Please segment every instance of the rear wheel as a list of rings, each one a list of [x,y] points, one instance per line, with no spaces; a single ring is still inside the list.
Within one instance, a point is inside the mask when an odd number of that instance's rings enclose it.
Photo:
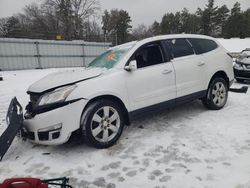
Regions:
[[[82,121],[82,130],[85,138],[87,142],[97,148],[106,148],[111,146],[114,145],[121,135],[123,130],[124,124],[124,120],[120,106],[115,103],[115,102],[108,100],[101,100],[99,101],[93,102],[93,103],[89,105],[83,114]]]
[[[227,101],[228,95],[228,86],[226,82],[223,78],[215,78],[210,84],[209,88],[208,89],[206,97],[203,98],[202,101],[205,107],[212,110],[218,110],[224,107]]]

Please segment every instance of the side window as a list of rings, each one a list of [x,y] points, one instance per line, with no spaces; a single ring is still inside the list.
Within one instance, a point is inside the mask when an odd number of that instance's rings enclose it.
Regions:
[[[145,44],[147,45],[143,46],[136,51],[133,58],[134,59],[137,61],[137,68],[141,68],[153,65],[160,64],[164,62],[163,59],[163,55],[161,47],[159,43],[151,43],[149,44]]]
[[[206,53],[215,49],[218,47],[217,43],[212,40],[206,39],[205,39],[192,38],[188,39],[192,45],[196,53],[197,54],[201,54]]]
[[[195,54],[194,53],[194,52],[191,46],[187,40],[185,39],[172,39],[167,41],[170,43],[172,50],[173,57],[176,58],[186,56]]]

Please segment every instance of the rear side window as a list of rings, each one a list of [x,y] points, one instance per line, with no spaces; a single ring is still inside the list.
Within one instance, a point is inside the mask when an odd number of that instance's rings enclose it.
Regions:
[[[215,49],[218,47],[217,43],[212,40],[206,39],[191,38],[187,39],[189,40],[193,47],[196,53],[197,54],[201,54],[206,53]]]
[[[170,43],[173,56],[175,58],[191,55],[195,54],[194,53],[194,52],[191,46],[187,40],[185,39],[171,39],[173,40],[168,40],[169,44]]]

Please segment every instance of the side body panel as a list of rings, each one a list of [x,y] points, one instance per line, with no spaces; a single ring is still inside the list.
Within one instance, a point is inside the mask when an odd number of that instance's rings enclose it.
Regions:
[[[225,72],[230,82],[231,81],[234,79],[233,66],[233,60],[225,53],[227,53],[225,49],[223,47],[219,46],[218,48],[210,52],[203,54],[206,64],[206,72],[207,78],[205,84],[207,89],[209,85],[209,83],[211,79],[215,73],[221,71]]]

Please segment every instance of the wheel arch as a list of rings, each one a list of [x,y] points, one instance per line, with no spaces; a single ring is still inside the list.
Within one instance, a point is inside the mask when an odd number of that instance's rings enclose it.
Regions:
[[[207,86],[208,89],[210,85],[213,80],[213,79],[218,78],[223,78],[226,82],[229,90],[230,84],[229,77],[227,75],[225,71],[219,70],[221,71],[217,71],[211,78],[208,85]]]
[[[99,95],[101,96],[97,96],[89,100],[84,109],[83,108],[83,113],[87,108],[88,106],[94,102],[98,101],[99,100],[108,100],[115,101],[121,108],[124,116],[125,124],[126,125],[130,125],[130,120],[128,111],[124,103],[119,97],[112,95]]]

